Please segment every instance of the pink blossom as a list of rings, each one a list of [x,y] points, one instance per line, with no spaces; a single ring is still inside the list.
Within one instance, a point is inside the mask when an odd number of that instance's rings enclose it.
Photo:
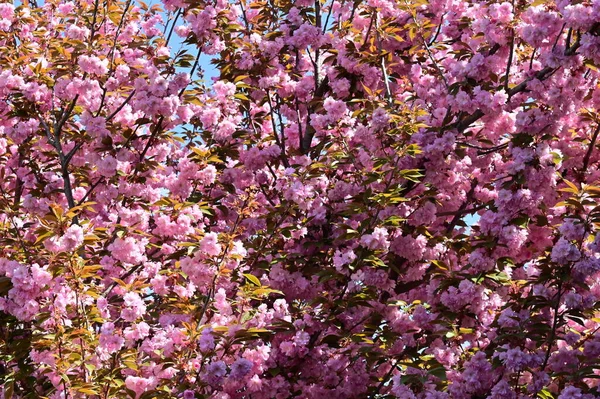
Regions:
[[[137,240],[132,237],[126,237],[125,239],[117,238],[113,243],[108,246],[108,250],[111,251],[111,255],[117,260],[131,264],[136,264],[142,262],[146,259],[145,254],[145,246],[147,243],[146,239]]]
[[[210,256],[216,256],[220,254],[221,250],[221,246],[218,242],[218,234],[210,232],[205,235],[200,242],[200,250]]]
[[[146,378],[133,376],[129,376],[125,378],[125,386],[136,394],[136,398],[139,398],[143,393],[148,391],[153,388],[156,384],[155,378]]]
[[[387,249],[389,246],[389,242],[387,239],[389,234],[385,228],[378,227],[374,229],[372,234],[366,234],[361,237],[361,244],[370,249]]]
[[[101,59],[95,56],[83,55],[79,57],[78,64],[84,72],[96,75],[105,75],[108,71],[108,65],[109,59]]]
[[[243,358],[239,358],[232,364],[231,368],[230,377],[234,379],[240,379],[247,375],[251,371],[253,366],[252,362],[248,360]]]
[[[578,249],[566,239],[563,237],[561,237],[552,249],[551,258],[555,262],[561,264],[565,264],[576,261],[580,259],[580,253]]]

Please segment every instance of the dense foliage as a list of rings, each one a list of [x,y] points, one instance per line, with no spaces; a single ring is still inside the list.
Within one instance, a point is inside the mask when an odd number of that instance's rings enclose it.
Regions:
[[[30,0],[22,4],[0,3],[0,380],[3,398],[275,398],[586,399],[600,396],[600,157],[597,140],[600,129],[600,1],[326,0],[167,0],[151,6],[137,0],[49,0],[39,5]],[[202,60],[211,59],[219,75],[212,83],[203,80]]]

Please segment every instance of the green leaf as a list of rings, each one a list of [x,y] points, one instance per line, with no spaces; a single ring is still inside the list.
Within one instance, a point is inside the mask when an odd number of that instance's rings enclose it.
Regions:
[[[262,285],[259,279],[255,276],[251,274],[245,272],[244,277],[253,284],[259,287],[263,286]]]
[[[547,388],[544,388],[537,394],[538,398],[545,399],[554,399],[554,396],[549,392]]]

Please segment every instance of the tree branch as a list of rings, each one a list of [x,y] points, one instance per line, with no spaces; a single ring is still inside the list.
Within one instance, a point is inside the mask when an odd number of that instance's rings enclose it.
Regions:
[[[583,160],[583,165],[581,171],[582,176],[584,175],[588,168],[591,155],[595,146],[598,135],[600,132],[600,123],[599,123],[593,134],[590,144],[586,153]]]
[[[542,81],[548,78],[560,68],[545,67],[532,76],[526,79],[519,84],[508,91],[509,100],[515,95],[526,90],[527,85],[531,80],[536,79]],[[485,115],[482,110],[477,110],[472,114],[463,118],[450,127],[454,126],[458,131],[460,133],[464,132],[472,124]],[[575,43],[565,51],[565,55],[570,56],[574,54],[580,46],[580,38],[578,37]]]
[[[123,102],[123,103],[112,112],[106,119],[106,123],[107,123],[115,117],[131,99],[135,93],[136,92],[135,88],[129,95]]]
[[[465,201],[464,201],[456,212],[454,217],[448,225],[446,229],[446,235],[453,231],[454,228],[458,222],[461,218],[466,208],[473,198],[478,182],[477,177],[472,180],[470,191],[466,195]]]
[[[310,151],[311,147],[312,140],[316,132],[314,128],[310,123],[310,114],[314,112],[316,105],[308,108],[308,114],[306,126],[304,135],[301,142],[301,153],[306,154]],[[325,92],[329,87],[329,78],[326,76],[321,82],[318,87],[313,97],[313,101],[324,96]]]
[[[509,85],[510,69],[512,65],[514,53],[515,37],[514,29],[513,28],[512,33],[510,47],[509,52],[509,56],[506,69],[505,76],[505,91],[508,92],[509,90]]]

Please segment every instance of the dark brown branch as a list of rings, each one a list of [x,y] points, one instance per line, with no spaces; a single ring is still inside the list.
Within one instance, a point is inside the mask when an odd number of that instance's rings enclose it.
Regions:
[[[298,128],[298,135],[299,139],[298,148],[301,149],[303,148],[303,136],[301,118],[300,109],[297,97],[295,100],[296,112]]]
[[[312,140],[316,132],[316,130],[311,126],[310,121],[310,113],[314,112],[315,106],[313,106],[308,108],[308,114],[306,126],[304,135],[301,142],[301,153],[306,154],[310,151]],[[326,76],[321,82],[318,87],[313,97],[313,101],[322,97],[329,88],[329,78]]]
[[[583,164],[581,172],[582,178],[588,168],[591,155],[595,146],[598,135],[600,132],[600,123],[599,123],[593,134],[590,144],[586,153],[583,160]]]
[[[170,30],[166,39],[167,46],[171,38],[175,26],[178,19],[181,14],[181,10],[183,9],[179,8],[176,14],[172,24]]]
[[[13,203],[13,207],[16,211],[21,201],[21,197],[23,192],[23,181],[17,175],[16,171],[14,171],[16,180],[15,185],[15,193]],[[19,168],[23,167],[24,156],[25,158],[24,149],[24,145],[31,141],[33,138],[33,136],[29,136],[19,147],[18,154],[19,154],[17,166]]]
[[[505,91],[507,92],[509,91],[509,87],[510,69],[512,65],[514,53],[515,40],[515,36],[514,29],[513,29],[510,46],[509,52],[509,56],[507,64],[507,66],[505,74]]]
[[[326,32],[329,21],[332,13],[333,7],[333,2],[332,0],[332,4],[330,4],[329,8],[324,25],[323,26],[322,32],[323,34]]]
[[[55,124],[55,130],[54,132],[57,139],[60,137],[60,134],[64,125],[70,116],[72,111],[73,111],[79,96],[77,94],[68,107],[63,113],[62,116],[59,121]]]
[[[69,208],[75,207],[75,203],[73,195],[73,192],[70,180],[70,174],[68,170],[68,164],[64,160],[64,155],[61,164],[61,172],[63,177],[64,191],[65,196],[66,196]],[[76,219],[75,217],[73,221],[77,224]]]
[[[439,217],[457,215],[471,214],[487,207],[487,204],[482,204],[475,207],[467,209],[459,209],[455,211],[440,212],[436,214]]]
[[[389,380],[391,376],[396,369],[397,368],[397,364],[393,364],[390,369],[382,379],[371,396],[370,397],[370,398],[374,398],[378,396],[381,390]]]
[[[106,121],[107,123],[115,117],[131,99],[135,93],[136,92],[135,88],[129,95],[123,102],[123,103],[112,112],[106,119]]]
[[[446,235],[453,231],[454,228],[461,218],[466,208],[473,198],[478,182],[477,178],[474,178],[472,181],[471,187],[469,191],[466,195],[465,201],[461,205],[453,218],[446,228]]]
[[[202,54],[202,50],[201,49],[199,50],[194,63],[189,73],[191,81],[192,79],[193,81],[193,76],[197,67],[199,63],[199,60]],[[179,97],[181,97],[185,91],[187,87],[187,86],[183,88],[182,88],[179,93]]]
[[[554,308],[554,312],[552,328],[550,334],[547,345],[548,345],[543,363],[541,369],[543,371],[544,371],[548,363],[552,350],[553,342],[556,336],[556,331],[558,326],[559,314],[559,310],[561,299],[562,280],[559,280],[558,285],[558,290],[556,296],[556,302]]]
[[[375,17],[376,19],[376,15],[375,11],[373,11],[368,28],[363,43],[360,48],[361,50],[365,50],[373,25]]]
[[[20,229],[18,227],[15,222],[12,214],[9,214],[8,216],[11,223],[15,231],[16,237],[17,235],[17,240],[23,251],[23,252],[30,263],[31,263],[31,260],[32,256],[29,250],[26,246],[24,241],[23,238],[20,233]],[[5,191],[4,190],[1,184],[0,185],[0,191],[2,194],[7,204],[8,204],[8,202],[7,198],[9,197]]]
[[[492,147],[483,147],[474,145],[466,142],[458,141],[457,140],[457,144],[460,145],[471,148],[479,150],[477,155],[484,155],[497,151],[507,148],[510,143],[508,142]]]
[[[564,29],[566,25],[564,22],[559,33],[553,45],[552,50],[553,52],[556,47],[561,36],[562,36]]]
[[[146,154],[153,142],[157,134],[158,134],[162,127],[162,123],[164,119],[164,116],[160,116],[146,144],[146,145],[143,150],[140,154],[139,161],[137,162],[142,162],[144,159]],[[139,170],[137,166],[134,171],[134,175],[137,170]]]
[[[96,0],[94,6],[93,16],[90,29],[90,36],[89,41],[90,47],[93,40],[94,34],[95,36],[96,25],[96,21],[98,10],[99,4],[99,0]]]
[[[38,118],[44,129],[47,138],[50,144],[54,146],[56,150],[59,157],[61,169],[61,173],[63,178],[64,189],[64,193],[67,199],[68,204],[69,208],[73,208],[75,205],[72,189],[70,181],[70,175],[68,169],[68,162],[63,152],[59,137],[56,133],[53,135],[48,124],[44,120],[40,115]],[[74,218],[74,223],[78,224],[77,223],[77,218]]]
[[[82,199],[77,203],[77,207],[78,206],[85,202],[86,200],[91,194],[96,187],[102,182],[104,178],[102,176],[99,180],[94,183],[86,193]]]
[[[259,184],[260,189],[263,194],[264,195],[266,200],[267,200],[275,209],[276,205],[272,199],[270,198],[265,189],[263,184]]]
[[[81,142],[76,144],[69,152],[65,157],[65,160],[68,164],[76,152],[77,151],[83,146],[84,142],[83,141]]]
[[[281,151],[281,159],[283,164],[287,169],[290,165],[285,152],[285,143],[283,140],[283,136],[284,132],[281,131],[282,138],[280,140],[277,130],[275,118],[275,114],[272,102],[270,97],[270,93],[267,91],[267,100],[269,105],[270,113],[270,117],[273,131],[273,135],[275,139],[276,144],[277,144]]]
[[[566,44],[567,48],[568,46],[569,48],[570,44],[572,36],[573,29],[571,28],[570,27],[567,33]]]
[[[531,71],[533,67],[533,62],[535,58],[536,50],[538,49],[534,48],[531,54],[531,56],[529,64],[529,71]]]
[[[429,42],[428,44],[431,46],[437,39],[441,31],[442,23],[443,25],[443,20],[446,14],[444,12],[440,18],[440,23],[439,23],[435,34]]]
[[[282,157],[285,168],[289,167],[289,162],[287,157],[286,148],[286,143],[285,128],[283,119],[280,112],[277,112],[277,114],[279,121],[280,134],[281,134]],[[277,100],[277,105],[279,110],[281,110],[281,103],[279,97]]]

